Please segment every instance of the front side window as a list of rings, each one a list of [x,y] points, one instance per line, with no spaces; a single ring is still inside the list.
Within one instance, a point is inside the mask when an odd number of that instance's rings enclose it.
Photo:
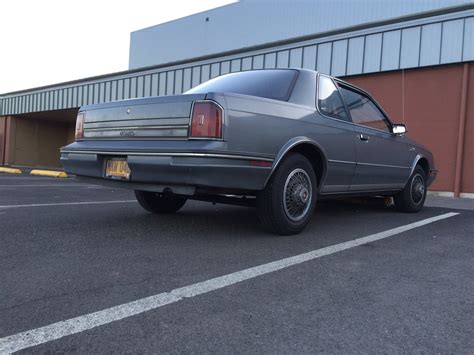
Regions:
[[[331,78],[320,75],[319,78],[318,101],[318,105],[320,112],[328,116],[339,119],[344,120],[348,120],[347,114],[342,100],[337,88]]]
[[[353,123],[384,131],[390,132],[388,123],[384,115],[372,101],[368,97],[357,92],[344,87],[340,87],[340,91],[350,113]]]

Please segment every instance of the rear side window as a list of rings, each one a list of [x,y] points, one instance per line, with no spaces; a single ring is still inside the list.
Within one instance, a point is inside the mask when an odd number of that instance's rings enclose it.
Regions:
[[[341,86],[340,91],[350,113],[353,122],[357,124],[380,130],[390,132],[389,124],[382,112],[378,108],[370,99],[370,98],[357,92]]]
[[[348,117],[342,100],[337,88],[331,78],[325,76],[319,75],[318,102],[318,107],[321,113],[328,116],[339,119],[348,121]]]
[[[228,92],[255,96],[284,101],[288,100],[297,77],[298,71],[289,69],[291,70],[260,70],[234,73],[215,78],[197,86],[184,94],[190,94],[214,92]]]

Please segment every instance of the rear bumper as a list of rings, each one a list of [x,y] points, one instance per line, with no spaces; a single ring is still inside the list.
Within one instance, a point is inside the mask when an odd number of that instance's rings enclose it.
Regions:
[[[81,177],[92,178],[98,183],[113,182],[115,186],[147,190],[153,190],[153,185],[162,188],[168,186],[181,186],[246,190],[259,190],[263,189],[265,182],[271,171],[271,167],[252,166],[250,162],[255,160],[272,163],[272,159],[242,155],[194,152],[121,152],[99,151],[85,151],[62,149],[61,154],[61,161],[67,173],[74,174]],[[121,157],[126,159],[131,171],[130,181],[122,181],[112,180],[105,177],[105,169],[106,161],[113,157]]]

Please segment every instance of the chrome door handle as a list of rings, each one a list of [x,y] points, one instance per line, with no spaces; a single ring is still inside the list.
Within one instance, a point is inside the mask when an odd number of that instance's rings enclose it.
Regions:
[[[359,134],[358,137],[361,141],[367,141],[369,140],[369,136],[363,134]]]

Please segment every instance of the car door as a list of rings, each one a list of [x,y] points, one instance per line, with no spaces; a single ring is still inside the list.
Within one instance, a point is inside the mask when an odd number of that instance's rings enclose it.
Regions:
[[[325,181],[321,191],[323,193],[343,193],[348,191],[354,175],[356,166],[355,137],[354,125],[350,122],[350,118],[336,85],[332,78],[324,75],[318,75],[317,96],[317,109],[319,113],[316,118],[317,125],[314,128],[313,134],[315,139],[324,149],[328,159],[328,167]]]
[[[339,83],[339,89],[355,128],[355,136],[356,158],[357,163],[353,180],[351,184],[350,191],[357,191],[382,190],[398,189],[404,186],[409,176],[411,165],[410,155],[408,151],[408,145],[401,136],[392,133],[392,126],[385,114],[373,100],[363,92],[349,86]]]

